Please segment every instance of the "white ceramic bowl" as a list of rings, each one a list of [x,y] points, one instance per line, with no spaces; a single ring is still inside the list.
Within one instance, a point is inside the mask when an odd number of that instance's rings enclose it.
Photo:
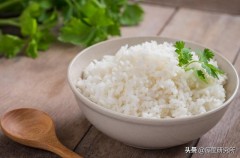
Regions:
[[[217,124],[226,111],[228,106],[236,94],[239,84],[238,74],[230,62],[225,58],[215,52],[215,57],[221,69],[222,69],[227,73],[228,79],[227,83],[225,87],[227,95],[225,103],[221,106],[211,111],[199,115],[182,118],[158,119],[143,118],[126,115],[112,111],[94,103],[80,93],[80,91],[75,86],[78,79],[82,73],[84,68],[94,59],[100,59],[105,55],[113,55],[122,46],[128,44],[129,46],[139,44],[146,41],[154,40],[160,43],[165,41],[174,43],[177,40],[168,38],[154,37],[134,37],[130,38],[122,38],[114,40],[111,40],[94,45],[82,51],[74,58],[69,66],[68,73],[68,78],[70,86],[76,98],[81,109],[86,117],[96,128],[110,137],[129,145],[141,148],[165,148],[183,144],[200,137]],[[205,47],[190,42],[186,42],[186,45],[190,47],[194,50],[199,49],[204,49]]]

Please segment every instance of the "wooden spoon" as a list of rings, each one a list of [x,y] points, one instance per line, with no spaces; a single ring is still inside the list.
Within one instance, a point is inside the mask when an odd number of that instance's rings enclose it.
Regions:
[[[82,158],[82,157],[71,151],[61,144],[56,135],[53,120],[45,113],[36,109],[22,108],[23,109],[18,109],[8,112],[2,117],[1,122],[1,127],[4,134],[13,140],[24,145],[25,145],[50,151],[64,158]]]

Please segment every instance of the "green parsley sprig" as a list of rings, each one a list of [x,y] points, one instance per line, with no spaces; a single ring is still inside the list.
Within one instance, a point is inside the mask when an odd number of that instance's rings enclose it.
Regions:
[[[193,70],[199,79],[205,82],[207,82],[206,75],[207,74],[212,77],[215,78],[219,79],[218,75],[223,74],[224,74],[224,72],[218,68],[213,65],[209,63],[212,58],[213,60],[214,54],[211,50],[210,50],[206,48],[204,50],[197,53],[199,60],[193,60],[192,56],[191,49],[185,47],[185,43],[182,41],[177,41],[174,45],[176,49],[175,52],[178,54],[179,66],[184,68],[185,71]],[[190,67],[190,65],[193,63],[200,63],[203,69],[198,69],[194,67]]]
[[[39,50],[47,50],[52,42],[57,39],[62,42],[66,43],[70,43],[75,45],[88,46],[107,39],[110,36],[121,35],[120,28],[121,25],[136,25],[143,19],[143,10],[137,3],[126,0],[1,0],[0,5],[0,57],[3,56],[8,58],[12,58],[23,52],[28,57],[37,58]],[[18,31],[6,31],[2,28],[13,29]]]

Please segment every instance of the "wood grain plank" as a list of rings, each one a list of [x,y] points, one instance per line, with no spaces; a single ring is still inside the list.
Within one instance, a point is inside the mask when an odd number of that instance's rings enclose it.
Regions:
[[[234,65],[239,75],[240,73],[240,47],[237,55],[236,58],[236,59],[234,63]]]
[[[194,141],[188,144],[186,144],[172,148],[159,150],[152,150],[140,149],[128,146],[107,136],[103,134],[99,131],[93,126],[87,134],[85,139],[81,142],[76,151],[82,153],[85,157],[86,158],[97,158],[95,157],[102,158],[152,158],[169,158],[167,157],[175,158],[186,157],[185,151],[185,147],[188,146],[193,146],[195,142]]]
[[[194,153],[193,158],[205,157],[203,158],[232,158],[234,157],[239,158],[240,156],[240,122],[239,124],[240,117],[239,112],[240,114],[240,108],[239,104],[240,100],[240,91],[238,91],[238,93],[236,97],[233,102],[229,105],[229,107],[227,111],[221,120],[216,126],[203,136],[201,138],[197,146],[198,147],[204,147],[202,148],[209,147],[227,147],[227,148],[231,147],[235,147],[237,149],[233,152],[235,153],[227,154],[216,153],[214,154],[195,154]],[[240,73],[240,56],[238,56],[238,58],[234,66],[235,66],[238,72],[239,75]]]
[[[240,45],[240,16],[236,16],[224,14],[220,14],[208,12],[204,12],[190,9],[180,9],[179,11],[163,32],[162,31],[161,36],[170,37],[194,41],[201,44],[214,49],[221,53],[231,61],[233,61],[238,50]]]
[[[169,6],[174,7],[187,7],[197,9],[214,11],[221,12],[231,13],[236,14],[240,14],[240,1],[238,0],[169,0],[145,0],[144,2],[152,3],[157,4]]]
[[[159,28],[162,28],[171,16],[175,11],[175,9],[166,7],[162,7],[157,5],[153,5],[146,4],[142,5],[143,8],[145,13],[144,14],[144,18],[142,22],[137,26],[133,27],[123,27],[122,30],[122,36],[126,37],[131,36],[153,36],[157,34],[159,30]]]
[[[69,148],[73,149],[88,129],[90,125],[84,117],[75,100],[67,82],[67,68],[70,61],[80,50],[80,48],[63,45],[54,45],[51,49],[44,53],[41,53],[40,57],[34,60],[26,57],[20,57],[12,60],[0,59],[0,100],[1,104],[0,109],[0,117],[5,112],[12,109],[23,107],[27,107],[36,108],[44,111],[51,115],[55,122],[58,136],[61,141]],[[48,158],[57,156],[53,154],[25,147],[15,143],[8,139],[0,133],[0,157],[12,158],[17,157],[44,157]]]

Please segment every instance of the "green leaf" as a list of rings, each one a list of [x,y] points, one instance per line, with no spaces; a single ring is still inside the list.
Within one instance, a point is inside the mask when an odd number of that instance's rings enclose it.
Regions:
[[[224,71],[223,71],[211,64],[205,64],[218,74],[224,74]]]
[[[38,48],[37,43],[35,39],[32,39],[29,43],[27,48],[26,51],[26,55],[32,58],[37,58],[38,56]]]
[[[85,16],[85,17],[89,18],[95,15],[98,10],[104,10],[104,8],[98,6],[94,1],[95,0],[88,0],[82,7],[81,5],[81,10],[80,10]]]
[[[207,64],[202,64],[202,66],[206,71],[208,74],[215,78],[219,79],[218,76],[218,74],[224,74],[224,72],[213,65],[211,64],[205,63]]]
[[[108,8],[109,6],[109,9],[113,10],[117,10],[118,12],[118,8],[123,6],[124,5],[128,4],[128,0],[103,0],[103,2]]]
[[[183,48],[182,51],[182,56],[183,58],[186,62],[186,64],[190,62],[192,59],[192,55],[189,49],[187,48]]]
[[[66,42],[78,45],[88,46],[107,39],[110,36],[119,35],[121,34],[120,29],[121,24],[124,25],[134,25],[139,23],[143,17],[143,11],[141,7],[135,3],[131,3],[127,0],[59,0],[55,1],[43,0],[22,0],[17,3],[12,3],[11,9],[12,7],[15,13],[19,15],[11,19],[6,18],[1,21],[1,25],[11,25],[19,28],[21,32],[20,38],[16,37],[16,38],[21,40],[22,46],[26,52],[26,55],[33,58],[37,57],[37,50],[47,50],[54,39],[52,31],[59,33],[58,39],[63,42]],[[11,57],[16,55],[20,50],[20,46],[15,47],[8,50],[4,47],[0,48],[3,52],[7,52],[6,56]],[[4,11],[13,11],[8,8]],[[16,13],[14,9],[18,9]],[[11,46],[11,44],[7,44],[7,46]],[[54,28],[59,23],[58,27]]]
[[[180,50],[184,48],[185,46],[185,42],[181,41],[176,41],[174,45],[176,48]]]
[[[210,50],[206,48],[205,48],[203,53],[205,57],[207,60],[208,61],[210,61],[210,59],[213,59],[214,55],[214,53]]]
[[[31,17],[30,13],[26,12],[27,13],[23,13],[20,18],[20,22],[21,30],[22,35],[26,36],[28,35],[32,36],[33,35],[37,32],[37,20]]]
[[[39,2],[38,1],[38,0],[35,1],[37,2],[31,1],[30,2],[29,0],[28,5],[22,13],[22,15],[28,14],[29,15],[34,18],[39,16],[41,14],[42,10],[42,9]]]
[[[0,54],[1,54],[6,57],[8,58],[12,58],[16,56],[22,49],[24,44],[23,40],[16,36],[12,35],[2,35],[1,33],[0,38]]]
[[[57,24],[58,20],[58,14],[56,10],[51,11],[53,12],[44,12],[40,15],[38,19],[39,21],[40,22],[41,22],[44,28],[51,28],[55,26]]]
[[[185,71],[194,70],[196,73],[199,79],[200,79],[206,82],[206,78],[203,71],[201,70],[195,70],[197,69],[193,67],[189,67],[190,64],[195,63],[200,63],[205,72],[211,76],[218,79],[219,78],[218,75],[224,73],[223,71],[213,65],[208,63],[214,57],[214,53],[210,50],[206,48],[203,52],[198,52],[197,54],[199,58],[199,62],[198,60],[193,60],[192,58],[191,49],[189,48],[185,48],[185,43],[182,41],[176,41],[174,45],[176,49],[175,51],[178,55],[179,64],[178,65],[184,68]]]
[[[185,47],[185,43],[182,41],[176,41],[174,45],[174,46],[176,49],[176,51],[175,49],[176,53],[180,54],[182,49]]]
[[[37,0],[37,1],[39,4],[41,8],[47,9],[51,9],[53,4],[52,5],[52,1],[46,0]]]
[[[64,1],[54,1],[56,8],[57,8],[61,10],[61,13],[63,17],[64,21],[66,21],[70,20],[70,18],[74,16],[74,9],[77,7],[74,7],[73,2],[72,4],[71,0],[68,0]]]
[[[107,31],[110,35],[121,35],[120,27],[119,24],[116,24],[108,26]]]
[[[28,1],[26,9],[24,10],[20,16],[20,20],[21,32],[23,36],[26,36],[31,37],[35,35],[38,30],[38,22],[43,25],[40,27],[53,27],[57,20],[57,14],[55,10],[53,9],[51,12],[47,9],[50,9],[52,5],[50,1],[44,0],[35,0],[37,1],[31,0],[33,1]]]
[[[209,75],[215,78],[219,79],[218,74],[222,74],[224,72],[214,66],[210,64],[205,63],[207,64],[202,64],[202,66],[206,71]]]
[[[195,71],[199,79],[205,82],[207,82],[206,79],[206,78],[202,70],[197,70]]]
[[[37,20],[33,17],[36,16],[40,13],[39,10],[40,9],[38,4],[36,3],[31,3],[23,12],[20,17],[20,21],[21,31],[22,35],[27,36],[29,35],[30,36],[34,35],[37,31]]]
[[[192,59],[192,55],[190,51],[190,49],[186,48],[182,48],[179,52],[178,50],[179,54],[178,52],[179,56],[178,55],[179,62],[179,66],[183,66],[189,63],[190,63],[190,62]]]
[[[90,27],[84,23],[79,19],[75,18],[73,18],[63,26],[60,30],[60,35],[58,39],[63,42],[66,42],[71,43],[76,45],[80,45],[82,44],[87,46],[92,39],[93,38],[95,38],[95,28],[91,27]]]
[[[199,58],[200,61],[206,63],[210,61],[210,58],[211,60],[214,56],[214,54],[211,50],[207,49],[203,49],[205,50],[203,52],[199,52],[198,54]]]
[[[94,27],[101,26],[106,26],[113,25],[114,23],[113,19],[106,13],[106,9],[104,5],[102,5],[96,1],[94,0],[89,0],[81,7],[80,11],[84,14],[84,18],[83,18],[86,23],[92,26],[96,26]]]
[[[123,25],[131,26],[132,25],[137,25],[143,18],[143,14],[144,12],[141,7],[137,4],[129,4],[127,5],[126,5],[123,11],[123,13],[120,19],[120,23]]]
[[[38,45],[38,50],[43,50],[43,51],[48,49],[50,45],[54,40],[55,39],[53,34],[48,30],[44,30],[37,32],[37,33],[35,37],[36,40]]]
[[[106,8],[106,12],[109,17],[111,17],[112,20],[116,22],[114,23],[116,23],[120,24],[120,20],[122,16],[122,11],[123,7],[127,5],[128,3],[128,1],[126,0],[103,0],[104,5],[105,3]]]
[[[98,9],[95,13],[95,14],[90,17],[86,18],[85,19],[86,22],[89,22],[87,23],[93,26],[106,26],[113,25],[114,23],[114,22],[110,17],[106,16],[105,9]]]

